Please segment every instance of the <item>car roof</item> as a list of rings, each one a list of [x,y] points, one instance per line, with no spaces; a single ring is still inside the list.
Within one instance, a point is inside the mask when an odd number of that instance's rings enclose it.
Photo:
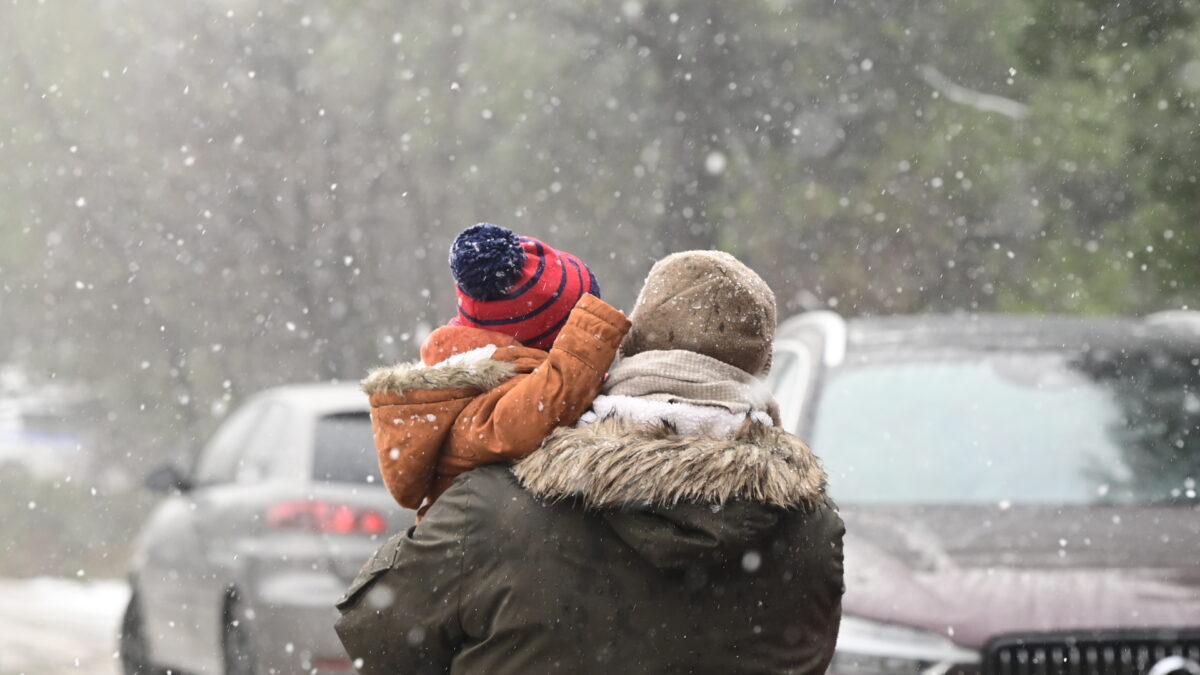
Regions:
[[[805,330],[804,325],[814,326],[828,334],[831,327],[844,332],[846,346],[851,349],[929,349],[946,348],[991,349],[1121,348],[1137,344],[1161,344],[1177,346],[1200,347],[1200,314],[1187,313],[1154,315],[1144,318],[1101,316],[1085,316],[994,314],[926,314],[854,318],[843,321],[841,327],[825,313],[821,321],[808,321],[803,314],[781,325],[780,337],[787,338]]]
[[[283,403],[308,415],[315,416],[355,412],[369,412],[368,397],[362,392],[360,384],[353,382],[328,382],[326,383],[298,384],[277,387],[260,392],[255,398],[269,398]]]

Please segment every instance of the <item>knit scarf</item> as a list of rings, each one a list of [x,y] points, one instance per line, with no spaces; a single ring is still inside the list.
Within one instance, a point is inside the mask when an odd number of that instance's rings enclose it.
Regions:
[[[705,355],[684,350],[645,351],[623,359],[611,371],[605,386],[606,397],[627,397],[644,402],[649,406],[659,407],[654,404],[681,404],[685,406],[720,410],[740,420],[749,417],[778,424],[779,416],[777,403],[762,381],[741,369]],[[597,413],[604,402],[598,400]]]

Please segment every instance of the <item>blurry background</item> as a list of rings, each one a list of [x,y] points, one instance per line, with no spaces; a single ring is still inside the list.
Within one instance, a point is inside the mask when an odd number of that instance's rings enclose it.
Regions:
[[[717,247],[734,253],[760,272],[778,293],[783,315],[821,307],[852,314],[946,311],[1137,313],[1195,305],[1200,279],[1200,0],[1007,0],[987,3],[947,0],[718,0],[358,2],[205,2],[4,0],[0,7],[0,531],[0,576],[119,577],[150,497],[137,488],[143,472],[164,459],[185,463],[229,409],[262,387],[291,382],[359,378],[372,365],[413,357],[423,335],[454,313],[446,250],[456,231],[479,221],[493,221],[576,253],[593,267],[609,300],[628,309],[651,262],[669,251]]]

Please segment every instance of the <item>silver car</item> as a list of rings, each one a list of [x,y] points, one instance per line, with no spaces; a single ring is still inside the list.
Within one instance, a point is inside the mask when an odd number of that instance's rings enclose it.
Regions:
[[[364,562],[388,535],[413,525],[415,513],[396,506],[380,481],[366,398],[354,385],[329,384],[285,387],[260,393],[229,417],[206,446],[190,473],[163,466],[147,478],[148,487],[170,493],[151,514],[137,542],[130,577],[132,594],[122,624],[120,648],[124,673],[156,673],[164,670],[245,675],[272,673],[334,673],[354,671],[334,632],[335,602]]]

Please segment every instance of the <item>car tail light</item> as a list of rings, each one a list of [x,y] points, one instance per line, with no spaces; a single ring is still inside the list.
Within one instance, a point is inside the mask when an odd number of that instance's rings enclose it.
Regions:
[[[348,658],[344,657],[323,657],[319,656],[312,659],[312,665],[316,672],[327,672],[331,671],[335,672],[348,671],[354,670],[352,661]]]
[[[269,527],[299,529],[315,532],[339,534],[382,534],[386,529],[386,519],[380,512],[370,509],[357,508],[349,505],[319,501],[295,500],[275,504],[267,511],[266,522]]]

